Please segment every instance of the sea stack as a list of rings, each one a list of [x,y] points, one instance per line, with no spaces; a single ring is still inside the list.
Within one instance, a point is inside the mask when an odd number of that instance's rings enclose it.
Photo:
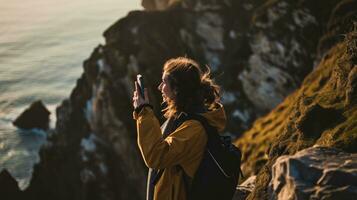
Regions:
[[[21,192],[18,186],[18,184],[17,182],[6,169],[3,169],[0,173],[0,189],[1,199],[8,200],[15,200],[20,199]]]
[[[44,105],[41,100],[39,100],[32,103],[29,108],[26,109],[13,123],[13,125],[17,126],[18,128],[27,129],[37,128],[41,129],[46,130],[49,128],[49,118],[50,112]]]

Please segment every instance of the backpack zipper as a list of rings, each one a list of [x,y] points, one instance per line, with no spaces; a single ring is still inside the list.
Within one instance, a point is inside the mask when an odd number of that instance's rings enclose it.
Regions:
[[[224,175],[225,177],[230,178],[232,177],[230,176],[228,176],[220,165],[214,157],[209,150],[208,148],[207,150],[209,154],[216,164],[220,170]]]

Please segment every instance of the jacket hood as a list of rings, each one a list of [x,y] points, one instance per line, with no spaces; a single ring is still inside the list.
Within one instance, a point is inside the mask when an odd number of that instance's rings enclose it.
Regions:
[[[226,116],[224,108],[222,104],[220,103],[216,103],[214,107],[209,110],[206,108],[201,108],[197,107],[194,111],[190,111],[199,114],[206,118],[209,124],[214,127],[217,128],[218,132],[223,132],[224,128],[225,130],[226,122]],[[179,119],[181,114],[187,114],[187,112],[181,112],[179,116],[178,117]]]
[[[201,114],[202,115],[208,120],[209,124],[215,127],[216,127],[219,132],[223,132],[224,129],[226,125],[226,120],[227,122],[225,111],[223,105],[219,103],[217,103],[214,108],[206,112]]]

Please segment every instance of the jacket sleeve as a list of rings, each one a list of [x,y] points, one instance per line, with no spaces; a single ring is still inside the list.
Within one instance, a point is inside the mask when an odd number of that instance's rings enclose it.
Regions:
[[[145,162],[148,167],[156,169],[161,169],[169,167],[189,161],[198,156],[196,155],[202,153],[207,141],[207,137],[204,131],[204,129],[200,122],[193,120],[186,121],[165,139],[162,139],[162,135],[159,122],[155,116],[152,109],[148,107],[144,107],[138,114],[134,112],[134,118],[136,121],[138,137],[137,138],[140,151]]]

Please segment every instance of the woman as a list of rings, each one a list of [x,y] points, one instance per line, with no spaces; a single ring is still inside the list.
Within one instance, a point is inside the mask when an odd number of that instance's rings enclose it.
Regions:
[[[194,61],[187,58],[180,57],[168,60],[164,65],[163,70],[162,81],[158,88],[162,92],[163,102],[168,105],[164,110],[164,115],[167,120],[160,129],[159,120],[155,117],[152,107],[149,103],[148,93],[145,88],[145,98],[140,97],[138,90],[138,85],[135,81],[136,90],[133,97],[133,105],[135,109],[133,116],[137,123],[138,143],[142,156],[146,164],[152,170],[149,170],[147,195],[147,199],[160,200],[186,200],[187,181],[192,179],[199,165],[203,155],[207,141],[207,137],[203,126],[197,120],[188,120],[180,123],[180,117],[188,113],[198,113],[205,117],[212,126],[216,127],[219,132],[223,131],[226,123],[226,118],[223,106],[219,102],[219,87],[210,78],[210,72],[209,67],[206,73],[202,72],[199,65]]]

